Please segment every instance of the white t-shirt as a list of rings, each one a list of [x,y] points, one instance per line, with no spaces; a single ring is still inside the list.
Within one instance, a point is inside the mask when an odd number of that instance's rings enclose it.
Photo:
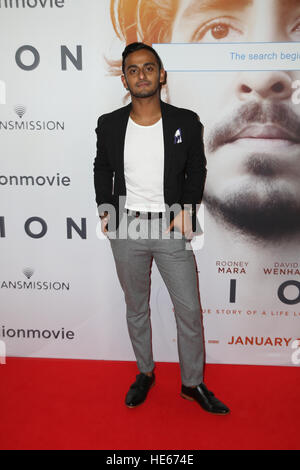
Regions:
[[[137,124],[129,117],[126,133],[124,152],[124,167],[126,187],[127,194],[126,199],[125,208],[142,212],[165,212],[163,178],[164,180],[164,145],[163,136],[162,119],[150,126],[142,126]]]

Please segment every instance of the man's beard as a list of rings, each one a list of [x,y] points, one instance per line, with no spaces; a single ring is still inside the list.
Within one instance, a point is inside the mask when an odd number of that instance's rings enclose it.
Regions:
[[[254,187],[244,187],[231,194],[221,198],[209,194],[204,192],[204,201],[207,208],[215,218],[226,226],[250,237],[257,240],[280,241],[287,237],[300,232],[300,202],[290,194],[274,188],[270,183],[270,187],[261,199],[256,193]]]
[[[160,89],[161,85],[159,82],[156,87],[154,89],[148,90],[145,89],[138,92],[133,90],[130,88],[128,88],[129,91],[131,95],[132,96],[136,98],[148,98],[154,96]]]
[[[254,152],[245,159],[245,155],[241,156],[242,165],[244,170],[245,176],[249,175],[248,183],[242,185],[236,185],[222,196],[216,196],[213,189],[204,190],[204,200],[208,209],[215,218],[232,229],[260,240],[280,240],[288,236],[294,235],[300,231],[300,201],[293,192],[293,186],[289,184],[290,180],[296,176],[290,172],[285,173],[286,160],[261,152]],[[282,103],[267,103],[263,104],[257,102],[244,104],[233,114],[224,118],[208,132],[205,141],[206,150],[209,154],[208,159],[213,158],[216,151],[221,155],[222,147],[232,140],[239,130],[254,123],[278,125],[294,136],[300,136],[300,125],[299,118],[290,107]],[[208,178],[214,179],[208,168]],[[209,184],[209,188],[213,188],[214,182]],[[300,169],[300,154],[298,157]]]

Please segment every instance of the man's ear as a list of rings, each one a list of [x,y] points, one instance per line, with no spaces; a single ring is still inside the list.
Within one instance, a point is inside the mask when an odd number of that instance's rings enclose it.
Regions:
[[[161,69],[160,74],[160,83],[161,85],[165,85],[167,80],[167,72],[163,69]]]
[[[126,90],[129,90],[126,80],[125,76],[123,75],[125,74],[121,75],[121,79],[124,87],[125,87]]]

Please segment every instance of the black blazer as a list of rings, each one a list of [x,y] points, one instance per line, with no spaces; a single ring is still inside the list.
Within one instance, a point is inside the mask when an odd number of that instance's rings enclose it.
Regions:
[[[161,102],[161,106],[164,140],[164,197],[167,212],[169,207],[177,203],[181,208],[186,204],[192,204],[194,209],[201,201],[203,193],[206,174],[206,162],[203,143],[203,127],[196,113]],[[99,117],[96,130],[97,138],[97,153],[94,163],[94,181],[97,206],[101,205],[101,212],[109,209],[110,204],[116,209],[116,228],[119,223],[119,210],[121,214],[124,207],[120,207],[119,196],[124,196],[123,201],[125,201],[126,189],[124,170],[124,146],[126,130],[131,108],[131,104]],[[178,210],[170,215],[170,221],[177,214]],[[195,229],[196,216],[192,222]]]

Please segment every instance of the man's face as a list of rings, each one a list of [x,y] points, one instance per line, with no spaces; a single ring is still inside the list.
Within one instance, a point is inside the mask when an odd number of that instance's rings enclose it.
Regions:
[[[159,66],[155,55],[150,51],[146,49],[141,49],[128,55],[125,61],[125,73],[121,76],[124,87],[129,90],[132,97],[137,98],[147,98],[159,93],[160,87],[164,80],[164,69],[159,70]]]
[[[300,105],[293,105],[291,98],[293,91],[291,85],[293,81],[300,78],[300,71],[261,72],[169,73],[168,78],[169,92],[172,103],[197,110],[204,127],[204,137],[208,167],[208,173],[205,191],[205,201],[208,208],[217,218],[244,232],[263,238],[273,238],[300,230]],[[180,43],[195,42],[277,42],[300,41],[300,0],[181,0],[173,27],[172,42]]]

